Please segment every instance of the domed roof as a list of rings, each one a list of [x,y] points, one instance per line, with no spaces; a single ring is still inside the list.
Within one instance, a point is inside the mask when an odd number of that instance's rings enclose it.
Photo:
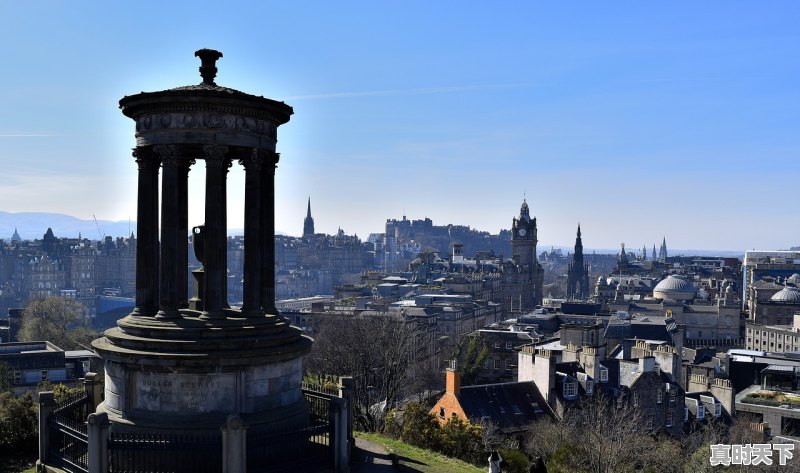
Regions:
[[[692,283],[681,277],[673,275],[669,275],[669,276],[657,284],[654,289],[654,292],[658,291],[666,293],[675,292],[696,292],[696,288]]]
[[[773,295],[770,300],[777,302],[800,303],[800,292],[797,288],[791,287],[786,287],[781,290]]]

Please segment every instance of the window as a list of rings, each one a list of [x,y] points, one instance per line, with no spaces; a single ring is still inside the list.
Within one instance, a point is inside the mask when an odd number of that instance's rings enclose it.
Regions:
[[[721,405],[720,403],[716,403],[715,405],[714,403],[714,417],[720,417],[721,415]]]
[[[689,419],[689,411],[688,407],[685,407],[684,410],[684,422],[688,421]]]
[[[663,392],[659,389],[657,392],[657,401],[655,401],[659,404],[663,402]]]
[[[676,402],[676,395],[674,394],[670,394],[669,398],[669,402],[670,406],[674,406]]]
[[[600,371],[600,381],[603,382],[608,382],[608,369],[606,368],[601,368]]]
[[[649,414],[647,418],[647,428],[649,429],[653,429],[654,425],[654,416],[653,414]]]
[[[564,397],[573,397],[577,395],[577,383],[571,382],[568,382],[564,383],[563,393]]]
[[[512,348],[512,342],[508,341],[510,342],[506,342],[505,347],[507,350],[511,350]]]
[[[21,372],[17,370],[15,370],[14,373],[14,384],[20,384],[21,382],[22,377],[21,376]]]
[[[593,381],[587,379],[585,385],[585,389],[587,394],[591,395],[593,392]]]
[[[47,381],[48,379],[48,370],[44,369],[42,370],[41,371],[41,380],[43,381]]]
[[[442,406],[439,410],[439,415],[441,418],[445,418],[446,415],[445,410]]]
[[[667,414],[666,423],[666,427],[672,427],[673,423],[673,414],[672,412],[668,412]]]
[[[639,404],[639,394],[638,392],[634,392],[633,395],[633,402],[634,406],[638,406]]]
[[[494,369],[500,369],[501,367],[501,361],[499,358],[494,360]]]
[[[495,342],[494,341],[493,348],[498,349],[500,348],[500,342],[498,341],[499,342]]]

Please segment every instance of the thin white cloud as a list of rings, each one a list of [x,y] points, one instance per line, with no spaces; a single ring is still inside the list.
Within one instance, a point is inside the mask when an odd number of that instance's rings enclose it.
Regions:
[[[334,92],[330,93],[303,95],[290,96],[282,98],[285,100],[311,100],[341,98],[362,97],[387,96],[429,94],[461,92],[466,91],[503,89],[529,87],[535,85],[528,83],[519,83],[517,84],[491,84],[485,85],[463,86],[428,87],[420,88],[396,89],[368,91]]]
[[[16,130],[0,130],[0,138],[30,137],[51,137],[64,136],[64,135],[42,132],[32,132]]]

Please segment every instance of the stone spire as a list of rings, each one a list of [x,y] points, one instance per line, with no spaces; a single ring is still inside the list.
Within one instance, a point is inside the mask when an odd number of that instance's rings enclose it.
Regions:
[[[314,225],[314,221],[311,214],[310,198],[309,196],[308,203],[307,212],[307,216],[305,217],[304,222],[303,237],[313,236],[315,233]]]

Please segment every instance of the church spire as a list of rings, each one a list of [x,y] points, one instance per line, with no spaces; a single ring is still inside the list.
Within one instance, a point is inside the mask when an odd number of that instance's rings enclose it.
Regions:
[[[307,215],[304,220],[303,237],[307,237],[311,236],[315,234],[314,225],[314,221],[311,215],[310,196],[309,196],[308,200]]]

